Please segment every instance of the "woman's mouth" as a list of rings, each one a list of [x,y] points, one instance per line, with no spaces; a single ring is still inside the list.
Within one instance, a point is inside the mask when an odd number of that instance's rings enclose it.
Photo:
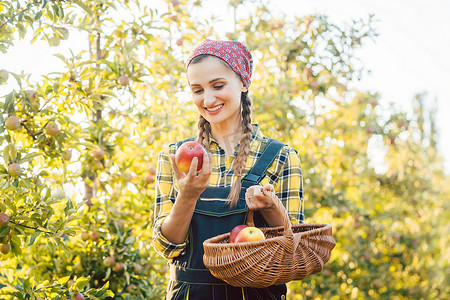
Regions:
[[[213,107],[205,107],[205,111],[206,109],[210,114],[214,114],[219,112],[224,105],[225,104],[221,104]]]

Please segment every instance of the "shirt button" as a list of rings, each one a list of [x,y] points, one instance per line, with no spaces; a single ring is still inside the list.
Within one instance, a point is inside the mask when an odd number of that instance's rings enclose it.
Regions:
[[[281,298],[281,300],[285,300],[286,299],[285,295],[282,295]]]

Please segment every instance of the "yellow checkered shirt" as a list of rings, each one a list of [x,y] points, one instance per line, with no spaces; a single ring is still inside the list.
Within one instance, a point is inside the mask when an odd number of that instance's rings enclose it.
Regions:
[[[266,172],[266,175],[260,183],[262,185],[269,183],[274,185],[276,194],[285,207],[293,223],[302,223],[304,219],[303,208],[303,189],[302,176],[299,156],[297,150],[285,145],[280,151],[272,164]],[[180,244],[174,244],[167,240],[161,233],[161,225],[165,218],[169,213],[178,194],[178,188],[174,174],[171,166],[170,155],[176,153],[177,147],[176,143],[172,143],[163,149],[159,155],[157,170],[155,206],[155,219],[153,231],[154,249],[168,260],[182,254],[187,245],[187,237],[184,243]],[[209,187],[231,187],[235,180],[233,168],[237,152],[227,158],[224,151],[214,139],[210,136],[210,148],[213,159],[213,164],[212,173],[210,179]],[[261,155],[268,140],[262,133],[258,125],[254,124],[252,133],[251,148],[242,177],[244,177],[253,166]]]

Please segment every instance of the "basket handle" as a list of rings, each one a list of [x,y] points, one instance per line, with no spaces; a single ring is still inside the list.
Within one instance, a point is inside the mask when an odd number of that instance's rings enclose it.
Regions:
[[[272,198],[273,202],[274,202],[276,207],[283,217],[283,223],[284,231],[285,233],[292,232],[292,229],[290,219],[287,212],[282,203],[273,191],[268,191],[267,189],[263,188],[262,190],[264,194],[265,195]],[[255,226],[254,224],[253,215],[253,211],[249,210],[247,216],[247,225],[251,226]]]

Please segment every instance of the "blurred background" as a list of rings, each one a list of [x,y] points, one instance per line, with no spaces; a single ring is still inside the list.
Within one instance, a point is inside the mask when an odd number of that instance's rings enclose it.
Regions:
[[[70,296],[79,291],[91,299],[162,299],[167,280],[166,262],[150,247],[157,157],[162,148],[171,142],[195,135],[197,115],[187,88],[183,61],[194,45],[205,38],[239,40],[249,47],[256,61],[250,94],[254,104],[254,120],[266,135],[289,144],[299,151],[303,172],[306,222],[332,224],[337,245],[324,271],[299,282],[289,283],[289,299],[447,299],[449,274],[448,249],[450,181],[450,146],[448,114],[450,110],[448,77],[450,42],[449,1],[355,1],[232,0],[228,1],[116,1],[108,0],[70,1],[14,1],[0,1],[0,46],[1,96],[0,163],[1,192],[0,210],[10,216],[8,225],[0,227],[1,243],[12,250],[0,255],[0,296],[6,299],[29,295],[46,299],[55,294]],[[18,128],[5,124],[12,115],[21,120]],[[18,175],[10,173],[9,165],[18,163],[22,170]],[[49,124],[56,124],[57,132],[48,130]]]

